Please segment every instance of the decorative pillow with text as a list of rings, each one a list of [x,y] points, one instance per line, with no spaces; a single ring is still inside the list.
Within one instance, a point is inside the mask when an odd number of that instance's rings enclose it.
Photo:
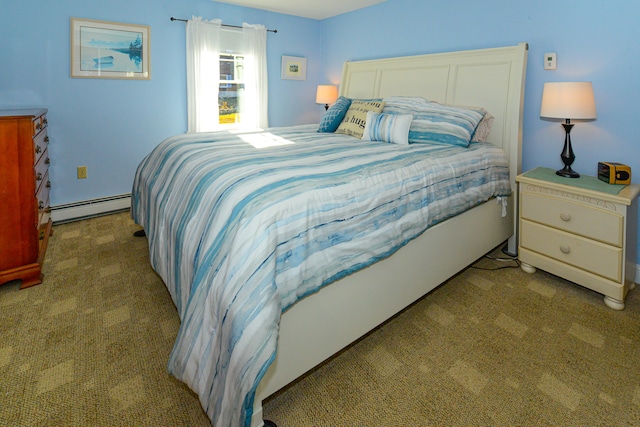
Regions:
[[[367,112],[372,111],[379,114],[383,108],[385,103],[380,100],[353,100],[343,120],[334,133],[350,135],[361,139],[366,125]]]

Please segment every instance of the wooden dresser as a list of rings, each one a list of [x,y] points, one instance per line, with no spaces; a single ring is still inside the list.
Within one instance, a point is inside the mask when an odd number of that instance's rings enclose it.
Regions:
[[[52,226],[50,215],[49,198],[50,184],[48,171],[49,163],[46,109],[23,109],[19,110],[0,110],[0,284],[15,280],[22,280],[21,289],[42,283],[42,266]]]

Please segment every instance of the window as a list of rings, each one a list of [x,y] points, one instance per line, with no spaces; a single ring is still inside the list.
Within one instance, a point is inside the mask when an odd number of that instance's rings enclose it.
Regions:
[[[244,62],[244,56],[235,54],[220,54],[220,68],[218,101],[219,111],[219,124],[224,125],[233,125],[241,122],[240,118],[239,99],[243,96],[244,90],[243,70]]]
[[[218,116],[216,126],[226,128],[268,128],[267,109],[266,35],[266,30],[261,25],[262,29],[248,28],[241,30],[222,27],[220,31],[219,58],[220,75],[218,81]]]
[[[187,22],[187,106],[188,132],[207,132],[225,128],[243,128],[252,129],[268,127],[268,97],[266,55],[266,28],[261,25],[243,24],[242,31],[220,28],[220,19],[213,22],[202,22],[200,17]]]
[[[222,27],[220,34],[220,68],[218,102],[219,112],[219,124],[225,127],[237,127],[241,122],[241,100],[244,93],[245,86],[244,75],[244,64],[243,35],[240,30]]]

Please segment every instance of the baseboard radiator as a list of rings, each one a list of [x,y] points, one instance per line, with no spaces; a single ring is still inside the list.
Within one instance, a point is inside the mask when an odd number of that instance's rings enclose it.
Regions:
[[[54,224],[67,222],[94,217],[111,213],[130,209],[131,203],[131,193],[118,195],[70,203],[51,207],[51,215]]]

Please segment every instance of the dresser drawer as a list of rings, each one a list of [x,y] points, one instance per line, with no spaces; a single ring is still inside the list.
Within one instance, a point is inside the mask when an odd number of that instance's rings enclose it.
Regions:
[[[525,248],[562,262],[614,281],[620,283],[622,279],[622,248],[606,244],[568,233],[563,231],[526,220],[521,220],[521,225],[520,245]]]
[[[46,128],[47,124],[46,114],[44,114],[34,118],[32,122],[33,124],[33,134],[36,135]]]
[[[587,205],[547,195],[527,192],[522,192],[521,199],[521,218],[533,221],[583,236],[621,247],[623,242],[624,222],[624,216],[613,212],[598,208],[594,205]]]
[[[49,164],[48,150],[45,150],[40,157],[37,162],[34,169],[35,174],[36,186],[36,192],[38,192],[40,188],[46,180],[45,179],[45,175],[47,175]]]
[[[47,148],[48,147],[49,139],[47,132],[45,131],[38,134],[34,139],[34,151],[35,155],[34,157],[36,163],[42,155]]]
[[[44,246],[48,239],[49,233],[48,231],[49,227],[48,221],[50,220],[49,215],[47,215],[47,221],[40,225],[39,229],[38,230],[38,241],[40,249],[42,250],[43,246]]]
[[[49,205],[49,201],[50,185],[45,184],[40,186],[36,195],[37,205],[38,219],[39,217],[38,223],[42,223],[42,218],[44,213],[48,213],[50,210]],[[42,182],[47,183],[49,179],[48,171],[44,176]]]

